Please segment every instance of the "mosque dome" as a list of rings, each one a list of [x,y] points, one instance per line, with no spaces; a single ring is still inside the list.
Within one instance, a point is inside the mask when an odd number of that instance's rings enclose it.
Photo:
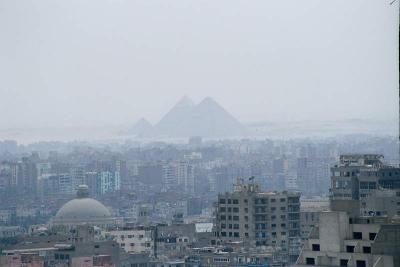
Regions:
[[[58,225],[65,225],[88,224],[98,225],[104,224],[108,224],[112,221],[111,215],[109,211],[105,206],[95,199],[89,198],[88,189],[87,185],[79,185],[77,193],[77,197],[63,205],[57,213],[53,221],[53,224]]]

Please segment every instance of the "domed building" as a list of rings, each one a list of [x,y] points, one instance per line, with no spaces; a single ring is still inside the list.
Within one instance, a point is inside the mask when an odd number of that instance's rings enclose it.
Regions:
[[[79,185],[77,193],[77,197],[63,205],[57,213],[55,217],[52,221],[52,225],[72,226],[85,224],[88,225],[104,226],[109,225],[113,223],[113,219],[109,211],[105,206],[95,199],[89,198],[88,189],[88,185]]]

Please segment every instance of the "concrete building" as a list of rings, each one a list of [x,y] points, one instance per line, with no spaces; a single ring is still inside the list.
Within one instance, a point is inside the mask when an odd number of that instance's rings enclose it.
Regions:
[[[400,266],[400,221],[389,220],[389,218],[377,217],[352,218],[345,212],[334,211],[330,212],[322,212],[319,216],[319,226],[314,228],[308,239],[304,244],[302,251],[295,266],[298,267],[308,266],[353,267],[391,267]]]
[[[235,241],[242,242],[244,246],[265,246],[280,247],[288,256],[290,262],[294,262],[299,254],[300,240],[300,194],[293,192],[261,192],[258,184],[252,182],[246,183],[239,181],[234,186],[234,191],[231,193],[220,194],[218,198],[215,227],[216,243],[235,242]]]
[[[114,192],[120,190],[120,173],[116,171],[114,172],[106,171],[102,171],[98,173],[98,181],[97,186],[98,186],[97,190],[100,195],[110,192]]]
[[[131,229],[126,229],[107,231],[105,231],[101,234],[107,239],[111,238],[116,241],[125,252],[130,253],[152,253],[154,244],[153,237],[153,233],[151,229],[142,227],[141,228]]]
[[[392,217],[395,215],[400,215],[400,168],[395,167],[384,164],[382,155],[368,154],[355,154],[353,155],[342,155],[338,164],[331,168],[331,209],[339,211],[345,210],[353,216],[387,216]]]

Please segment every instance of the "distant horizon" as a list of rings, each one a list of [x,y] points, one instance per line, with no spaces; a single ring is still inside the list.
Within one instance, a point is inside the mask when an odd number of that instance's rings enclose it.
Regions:
[[[208,95],[212,97],[241,122],[268,121],[341,120],[351,118],[396,121],[398,116],[398,54],[398,1],[392,5],[387,1],[363,0],[344,0],[330,1],[306,0],[234,2],[225,0],[184,3],[179,1],[166,3],[160,0],[138,1],[62,1],[56,4],[50,0],[23,2],[6,0],[0,2],[0,74],[0,128],[87,125],[118,125],[132,123],[143,117],[155,124],[182,95],[188,95],[197,102]]]

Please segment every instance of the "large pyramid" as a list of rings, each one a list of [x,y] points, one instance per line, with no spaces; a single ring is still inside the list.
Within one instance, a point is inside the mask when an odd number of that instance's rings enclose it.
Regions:
[[[208,96],[197,105],[196,105],[188,97],[184,97],[166,114],[154,128],[154,132],[158,135],[168,137],[187,137],[191,136],[218,137],[241,136],[245,133],[245,127],[214,100]]]

